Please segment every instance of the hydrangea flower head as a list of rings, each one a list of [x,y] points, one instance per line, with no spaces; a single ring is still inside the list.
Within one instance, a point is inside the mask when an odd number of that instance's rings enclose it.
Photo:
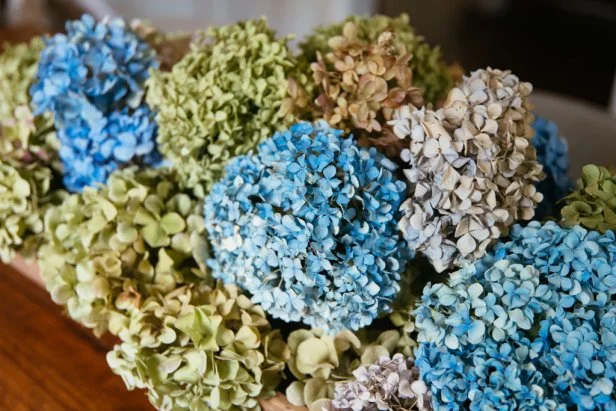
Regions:
[[[259,400],[274,396],[276,387],[282,378],[285,362],[291,353],[282,338],[279,330],[273,330],[262,308],[252,303],[236,286],[219,284],[214,287],[201,285],[180,287],[168,293],[153,295],[145,300],[141,306],[124,319],[125,329],[120,335],[122,342],[107,354],[107,361],[113,371],[122,377],[128,389],[146,388],[151,404],[158,410],[259,410]]]
[[[137,162],[148,162],[154,154],[153,133],[154,127],[149,110],[142,102],[145,82],[149,75],[148,70],[158,66],[154,50],[119,19],[104,20],[98,23],[90,15],[84,15],[81,19],[66,24],[67,33],[55,35],[47,40],[39,63],[36,82],[31,86],[32,105],[36,114],[52,112],[62,147],[60,154],[64,167],[66,186],[73,191],[79,191],[85,186],[106,181],[110,172],[126,164]]]
[[[383,32],[388,31],[393,34],[393,50],[397,56],[413,55],[410,61],[404,62],[411,68],[414,85],[420,87],[427,102],[435,103],[445,97],[453,82],[444,62],[440,48],[430,46],[423,37],[417,34],[409,21],[408,15],[403,14],[394,18],[382,15],[368,16],[348,16],[344,21],[325,26],[319,27],[299,45],[302,50],[301,60],[310,63],[317,61],[318,52],[324,57],[336,47],[336,38],[344,34],[344,28],[349,23],[355,26],[357,40],[364,42],[376,42]]]
[[[564,137],[560,135],[557,125],[551,121],[537,116],[532,126],[535,131],[535,135],[531,141],[537,152],[537,161],[542,164],[547,178],[537,184],[537,190],[543,194],[543,201],[537,206],[537,214],[539,218],[552,216],[555,214],[556,202],[565,196],[573,186],[573,182],[568,174],[570,161],[567,141]]]
[[[37,37],[26,43],[11,45],[6,44],[0,57],[0,149],[0,260],[8,264],[17,252],[28,258],[34,256],[42,241],[43,215],[50,206],[57,204],[64,193],[56,182],[61,168],[58,160],[57,141],[50,114],[34,116],[29,106],[30,98],[28,91],[35,75],[40,54],[44,46],[42,39]]]
[[[153,169],[132,167],[113,172],[106,184],[99,187],[87,187],[81,192],[68,195],[61,204],[48,210],[45,215],[44,227],[45,241],[38,254],[42,278],[54,301],[66,307],[69,317],[100,335],[109,329],[113,334],[120,334],[119,327],[110,325],[114,317],[122,317],[141,306],[144,300],[153,295],[166,294],[185,285],[205,282],[209,278],[205,265],[206,244],[201,202],[178,189],[177,178],[173,170],[162,168]]]
[[[183,185],[194,190],[199,197],[204,197],[223,173],[224,167],[231,158],[248,153],[277,130],[283,129],[297,120],[298,108],[308,105],[309,101],[302,85],[307,82],[307,75],[297,69],[297,63],[288,46],[288,38],[278,38],[265,19],[243,21],[236,24],[210,28],[192,42],[190,51],[168,72],[156,69],[148,83],[147,102],[157,110],[157,121],[160,127],[158,138],[161,152],[167,159],[173,162],[183,177]]]
[[[449,93],[443,107],[436,111],[405,106],[398,109],[389,123],[395,135],[406,143],[408,147],[401,151],[401,159],[409,166],[403,171],[410,185],[411,196],[403,203],[400,228],[412,249],[425,255],[439,272],[482,257],[490,246],[517,220],[530,220],[543,196],[535,189],[535,183],[544,178],[542,167],[537,161],[535,150],[530,143],[532,133],[528,99],[533,85],[521,81],[512,72],[489,68],[474,71]]]
[[[419,370],[413,363],[413,358],[406,358],[401,354],[397,353],[392,357],[385,355],[380,358],[373,364],[361,366],[353,372],[354,380],[336,385],[334,400],[328,403],[325,409],[329,411],[376,411],[381,410],[404,411],[408,410],[431,411],[431,398],[425,383],[419,379]]]
[[[573,192],[563,199],[564,204],[561,210],[563,224],[568,226],[581,225],[587,228],[603,232],[607,230],[616,230],[616,176],[607,168],[600,166],[590,164],[583,166],[581,178],[577,181],[576,188]]]
[[[395,177],[396,165],[373,149],[360,148],[352,138],[343,138],[341,131],[330,128],[325,122],[312,123],[300,122],[260,144],[256,154],[237,157],[227,165],[225,177],[213,187],[205,202],[205,219],[215,257],[210,263],[214,276],[243,287],[272,315],[287,321],[302,321],[309,325],[334,333],[344,328],[355,330],[367,325],[380,313],[391,309],[391,302],[399,289],[398,281],[406,263],[408,251],[396,232],[397,213],[406,185]]]
[[[453,274],[448,285],[442,284],[429,285],[425,288],[421,304],[415,312],[419,346],[416,355],[422,378],[431,389],[434,408],[445,410],[482,410],[486,409],[523,410],[564,410],[576,407],[581,410],[616,410],[615,386],[616,380],[616,333],[614,328],[616,315],[616,238],[611,230],[603,234],[578,227],[562,228],[552,221],[542,225],[534,220],[527,227],[513,226],[509,241],[497,244],[493,253]]]

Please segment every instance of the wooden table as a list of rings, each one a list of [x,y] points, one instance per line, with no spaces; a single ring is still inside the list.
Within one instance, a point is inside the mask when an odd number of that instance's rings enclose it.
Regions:
[[[0,265],[0,410],[23,411],[27,410],[46,411],[98,410],[113,411],[124,411],[152,410],[143,391],[127,391],[121,378],[113,374],[106,363],[105,357],[110,341],[96,339],[89,331],[80,327],[63,314],[61,308],[53,303],[45,290],[17,272],[11,267]]]

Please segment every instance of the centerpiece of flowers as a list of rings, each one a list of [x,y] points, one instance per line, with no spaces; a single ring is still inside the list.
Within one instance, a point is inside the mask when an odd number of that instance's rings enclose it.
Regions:
[[[351,17],[337,24],[318,28],[293,50],[261,18],[188,35],[167,35],[144,23],[85,16],[66,25],[66,32],[7,47],[0,57],[0,256],[7,264],[17,254],[40,261],[42,279],[55,302],[66,307],[66,314],[98,335],[111,333],[117,341],[106,360],[130,389],[144,389],[153,406],[162,410],[275,410],[270,398],[282,391],[291,404],[317,410],[616,410],[616,176],[602,166],[586,165],[576,187],[569,177],[567,144],[555,124],[532,114],[532,85],[505,69],[479,68],[459,77],[403,17]]]

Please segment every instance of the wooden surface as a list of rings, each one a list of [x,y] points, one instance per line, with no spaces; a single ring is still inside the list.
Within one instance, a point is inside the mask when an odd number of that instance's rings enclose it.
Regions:
[[[62,310],[51,301],[46,291],[10,267],[0,265],[0,410],[22,411],[29,410],[45,411],[98,410],[120,411],[152,409],[143,391],[127,391],[122,380],[111,372],[106,363],[105,356],[109,342],[96,339],[88,330],[83,329],[62,314]]]
[[[36,264],[26,262],[18,256],[10,266],[0,265],[0,410],[70,411],[75,410],[135,411],[152,409],[143,391],[128,391],[120,378],[112,373],[105,360],[106,353],[114,344],[113,336],[98,339],[92,335],[91,331],[79,326],[63,314],[62,308],[54,304],[43,287]],[[306,408],[291,406],[282,394],[261,403],[264,411],[302,411]]]

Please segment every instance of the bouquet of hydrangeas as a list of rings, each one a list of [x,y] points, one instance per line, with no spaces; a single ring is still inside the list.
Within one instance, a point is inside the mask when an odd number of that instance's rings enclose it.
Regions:
[[[569,178],[567,145],[554,123],[532,115],[532,85],[506,70],[485,68],[455,79],[439,52],[413,31],[406,17],[351,17],[341,23],[316,29],[295,52],[262,19],[209,29],[191,36],[165,34],[144,23],[87,17],[68,23],[65,33],[6,48],[0,59],[0,257],[7,263],[18,253],[41,261],[41,276],[54,301],[65,306],[70,317],[99,334],[114,334],[118,343],[106,357],[129,389],[145,389],[152,405],[161,410],[251,410],[269,407],[266,400],[282,390],[290,403],[316,410],[616,410],[616,234],[616,177],[605,167],[587,165],[576,187]]]

